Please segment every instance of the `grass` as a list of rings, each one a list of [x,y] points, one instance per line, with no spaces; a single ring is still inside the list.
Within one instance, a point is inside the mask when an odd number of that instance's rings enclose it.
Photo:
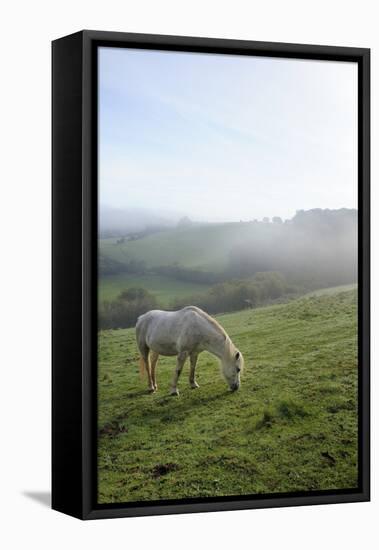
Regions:
[[[122,263],[132,260],[141,260],[145,262],[147,267],[166,266],[177,263],[183,267],[213,271],[221,271],[226,267],[228,255],[224,252],[232,249],[237,245],[254,235],[255,225],[246,222],[242,223],[227,223],[193,226],[186,228],[176,228],[152,234],[143,238],[118,244],[116,238],[100,239],[101,254]]]
[[[350,284],[340,285],[338,286],[319,289],[308,293],[305,295],[308,297],[314,296],[329,295],[344,291],[355,290],[357,289],[357,285],[356,283],[352,283]]]
[[[100,302],[114,299],[125,289],[133,287],[143,287],[153,294],[163,306],[168,306],[170,302],[176,298],[180,298],[202,292],[206,292],[210,285],[180,281],[169,277],[151,274],[152,275],[136,275],[123,274],[119,275],[109,276],[102,277],[99,281],[99,298]]]
[[[124,290],[133,287],[140,287],[144,288],[153,294],[157,299],[160,305],[167,308],[176,299],[199,294],[208,290],[213,285],[180,281],[171,277],[153,274],[141,275],[134,275],[126,274],[104,276],[99,279],[99,297],[100,303],[105,300],[109,301],[114,299]],[[333,294],[336,292],[345,291],[358,288],[356,284],[352,284],[316,290],[306,295],[309,296],[317,296],[325,294]]]
[[[352,290],[303,298],[287,304],[217,316],[245,357],[245,370],[240,391],[230,393],[220,374],[217,359],[206,353],[200,355],[196,376],[201,388],[192,391],[188,384],[188,364],[179,382],[180,397],[169,397],[168,390],[175,363],[173,358],[161,358],[158,367],[158,393],[150,395],[145,392],[146,380],[141,381],[138,371],[138,358],[133,329],[100,332],[99,342],[99,407],[98,500],[103,503],[199,497],[351,488],[357,486],[357,326],[356,291]]]

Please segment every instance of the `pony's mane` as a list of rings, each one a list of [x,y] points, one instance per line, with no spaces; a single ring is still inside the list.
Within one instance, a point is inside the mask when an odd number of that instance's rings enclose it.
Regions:
[[[230,338],[223,327],[217,322],[217,320],[212,317],[204,311],[196,306],[187,306],[183,309],[195,311],[197,313],[205,319],[211,324],[220,332],[224,335],[227,340],[230,340]]]

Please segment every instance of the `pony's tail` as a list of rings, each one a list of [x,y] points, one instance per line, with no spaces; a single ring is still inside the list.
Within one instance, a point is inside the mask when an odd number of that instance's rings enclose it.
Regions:
[[[145,361],[142,356],[140,356],[139,363],[140,377],[143,379],[146,371],[145,366]]]

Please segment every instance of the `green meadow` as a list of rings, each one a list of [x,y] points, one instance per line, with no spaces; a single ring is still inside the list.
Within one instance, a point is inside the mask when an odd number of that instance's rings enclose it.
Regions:
[[[175,299],[181,298],[199,293],[206,292],[211,285],[182,281],[170,277],[153,274],[132,275],[125,273],[103,277],[99,281],[99,298],[100,302],[112,300],[116,298],[123,291],[130,288],[144,288],[150,292],[163,306],[167,306]]]
[[[241,242],[254,235],[254,225],[246,223],[237,223],[215,224],[192,226],[188,228],[178,228],[157,232],[140,239],[119,243],[117,238],[101,239],[100,244],[101,252],[110,259],[123,263],[133,260],[143,261],[148,268],[176,263],[187,268],[218,270],[225,266],[227,258],[225,248],[231,249],[234,244]]]
[[[246,359],[240,391],[231,393],[221,375],[217,360],[206,352],[200,355],[197,368],[198,390],[189,389],[187,364],[179,381],[180,397],[169,397],[169,387],[175,364],[175,358],[161,358],[157,368],[159,389],[156,394],[148,394],[146,379],[140,378],[134,329],[103,330],[99,332],[98,437],[98,499],[101,503],[273,493],[350,488],[357,486],[357,289],[336,288],[332,291],[313,294],[285,304],[246,310],[217,317]]]

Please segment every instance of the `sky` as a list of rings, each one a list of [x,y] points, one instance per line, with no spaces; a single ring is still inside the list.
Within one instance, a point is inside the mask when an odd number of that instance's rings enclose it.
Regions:
[[[156,51],[101,47],[99,53],[99,206],[125,209],[145,209],[174,215],[186,215],[195,221],[238,221],[280,216],[284,219],[290,218],[301,208],[357,208],[357,64],[348,62],[320,61]]]

